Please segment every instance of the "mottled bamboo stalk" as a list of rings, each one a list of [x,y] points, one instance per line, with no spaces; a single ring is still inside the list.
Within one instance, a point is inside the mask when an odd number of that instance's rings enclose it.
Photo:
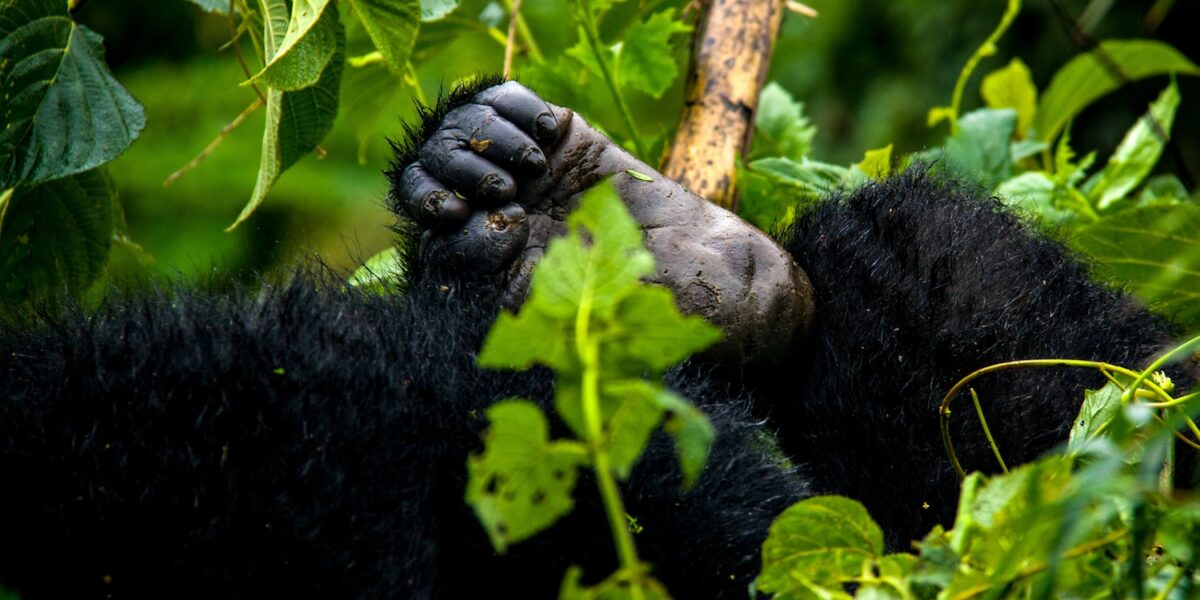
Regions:
[[[731,210],[736,208],[736,162],[748,148],[752,137],[755,111],[784,12],[783,2],[779,0],[708,0],[702,9],[694,39],[694,49],[687,82],[685,106],[681,122],[663,165],[663,172],[695,193]]]

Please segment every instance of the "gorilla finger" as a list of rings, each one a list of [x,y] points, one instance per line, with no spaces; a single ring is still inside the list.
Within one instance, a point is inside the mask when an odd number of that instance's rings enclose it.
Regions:
[[[470,209],[466,202],[459,198],[425,170],[419,163],[412,163],[404,170],[398,186],[399,202],[408,215],[424,227],[444,230],[463,222],[470,215]]]
[[[514,124],[493,113],[493,117],[484,120],[471,132],[470,147],[489,160],[504,167],[514,174],[534,177],[544,173],[547,165],[546,157],[537,144]],[[480,106],[481,109],[492,112],[492,108]]]
[[[558,141],[567,120],[558,118],[550,105],[527,88],[514,81],[509,81],[480,92],[473,100],[477,103],[490,106],[501,116],[515,124],[529,134],[543,146],[552,146]]]
[[[529,229],[524,209],[515,203],[509,203],[495,210],[473,212],[464,224],[452,233],[445,235],[429,235],[425,241],[431,268],[448,272],[496,273],[508,268],[524,248],[529,236]]]
[[[496,206],[508,203],[516,196],[516,182],[509,173],[471,150],[463,148],[440,151],[427,144],[420,152],[420,161],[429,173],[449,187],[486,206]]]

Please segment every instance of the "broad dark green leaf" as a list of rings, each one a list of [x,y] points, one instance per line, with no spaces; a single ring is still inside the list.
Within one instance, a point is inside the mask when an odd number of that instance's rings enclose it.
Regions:
[[[785,158],[765,158],[750,162],[748,168],[767,177],[777,184],[795,188],[799,191],[809,194],[822,195],[833,191],[844,185],[854,182],[850,169],[809,159],[796,161]]]
[[[981,85],[981,93],[988,107],[994,109],[1010,108],[1017,112],[1017,120],[1015,132],[1018,137],[1025,137],[1033,123],[1037,108],[1037,90],[1032,80],[1032,76],[1027,66],[1018,58],[1013,58],[1008,65],[985,76]]]
[[[91,169],[115,158],[137,138],[145,124],[144,109],[115,79],[104,64],[102,37],[70,19],[65,0],[0,0],[0,99],[0,190],[59,178]]]
[[[337,24],[335,52],[315,85],[298,91],[286,92],[274,89],[268,91],[266,118],[258,176],[250,199],[235,221],[227,230],[232,230],[249,218],[266,197],[274,183],[284,171],[317,146],[332,127],[339,103],[339,88],[343,69],[345,36],[340,21],[336,21],[336,6],[330,6],[326,10]]]
[[[1047,141],[1053,140],[1073,117],[1094,101],[1128,82],[1162,74],[1200,75],[1200,68],[1170,45],[1154,40],[1108,40],[1100,43],[1097,50],[1079,55],[1070,61],[1055,74],[1042,96],[1034,124],[1038,138]]]
[[[418,0],[350,0],[363,25],[375,46],[382,55],[385,63],[392,72],[398,75],[404,73],[416,40],[420,24],[422,5]]]
[[[287,3],[283,0],[265,0],[266,12],[264,41],[266,48],[267,63],[262,70],[251,78],[250,82],[262,82],[276,89],[291,91],[302,89],[315,84],[340,46],[338,41],[342,28],[335,8],[327,10],[330,5],[329,0],[293,0],[290,15],[285,22],[283,17],[287,12]]]
[[[691,26],[675,18],[674,9],[667,9],[634,24],[627,29],[617,57],[616,72],[621,85],[644,92],[655,98],[660,98],[679,74],[670,43],[673,36],[691,31]]]
[[[1169,138],[1176,111],[1181,101],[1177,86],[1172,82],[1151,105],[1148,110],[1127,133],[1103,169],[1087,180],[1081,189],[1090,198],[1099,210],[1107,209],[1128,196],[1150,172],[1160,157],[1164,147]]]
[[[65,292],[79,294],[100,275],[106,263],[113,235],[115,191],[103,170],[97,169],[27,187],[18,187],[4,206],[0,223],[0,299],[21,300]]]
[[[1081,229],[1072,241],[1077,249],[1092,257],[1097,266],[1095,275],[1129,288],[1157,311],[1190,330],[1200,326],[1200,207],[1192,204],[1178,204],[1141,207],[1117,212]]]
[[[883,553],[883,533],[859,502],[839,496],[819,496],[800,501],[783,512],[770,527],[768,537],[762,548],[762,571],[757,581],[758,590],[790,597],[807,597],[804,593],[815,587],[841,592],[841,583],[861,575],[865,563],[874,560]]]
[[[547,421],[539,409],[532,403],[522,400],[505,400],[494,405],[486,412],[491,425],[485,435],[483,454],[469,457],[466,500],[474,509],[497,551],[503,553],[508,546],[531,536],[551,525],[573,508],[572,492],[577,476],[577,468],[587,462],[587,448],[578,442],[550,441]]]
[[[795,100],[779,83],[770,82],[762,90],[755,119],[756,130],[753,142],[753,157],[781,157],[800,162],[808,153],[817,129],[804,114],[804,104]]]

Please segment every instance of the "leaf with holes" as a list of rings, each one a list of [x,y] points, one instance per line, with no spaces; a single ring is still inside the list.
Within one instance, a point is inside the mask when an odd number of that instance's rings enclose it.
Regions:
[[[883,535],[878,525],[872,520],[864,507],[856,501],[838,496],[819,496],[800,501],[783,512],[772,524],[762,550],[762,571],[757,581],[758,589],[767,593],[783,594],[787,597],[808,597],[807,593],[833,593],[842,591],[841,585],[863,573],[864,564],[883,554]]]
[[[549,441],[548,422],[539,409],[529,401],[509,399],[498,403],[488,409],[487,416],[491,425],[484,438],[484,453],[471,456],[468,463],[468,480],[466,500],[474,509],[497,551],[503,553],[509,545],[527,538],[548,527],[573,508],[572,493],[579,466],[587,463],[587,449],[582,443],[570,441]]]
[[[143,108],[115,79],[104,64],[102,37],[72,20],[67,11],[67,3],[60,0],[0,0],[0,190],[59,178],[89,170],[118,157],[138,136],[146,124]]]

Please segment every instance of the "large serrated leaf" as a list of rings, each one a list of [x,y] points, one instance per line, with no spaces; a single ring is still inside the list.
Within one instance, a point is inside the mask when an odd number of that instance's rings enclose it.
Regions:
[[[769,82],[760,93],[758,109],[755,116],[755,136],[753,142],[753,157],[776,156],[798,161],[808,154],[817,129],[804,114],[804,104],[795,100],[782,86],[775,82]]]
[[[1188,329],[1200,326],[1200,207],[1190,204],[1177,204],[1142,207],[1115,213],[1081,229],[1073,241],[1074,246],[1094,259],[1097,275],[1127,287],[1157,310]]]
[[[266,17],[264,25],[264,37],[266,48],[266,65],[248,81],[264,83],[276,89],[289,91],[302,89],[316,84],[338,47],[337,36],[340,29],[336,12],[326,10],[329,5],[328,0],[293,0],[289,17],[285,0],[260,0]]]
[[[550,441],[548,422],[539,409],[528,401],[511,399],[500,402],[488,409],[487,415],[491,425],[485,436],[484,454],[470,456],[468,463],[469,478],[465,500],[473,506],[478,517],[485,527],[497,552],[504,552],[509,545],[531,536],[552,524],[573,508],[572,493],[577,475],[577,467],[587,462],[587,449],[577,442]]]
[[[1200,68],[1171,46],[1162,42],[1150,40],[1108,40],[1100,43],[1096,50],[1075,57],[1056,73],[1042,96],[1034,123],[1034,127],[1039,138],[1046,141],[1053,140],[1071,119],[1092,102],[1126,83],[1152,76],[1172,73],[1184,75],[1200,75]]]
[[[97,169],[27,187],[17,188],[8,201],[0,228],[0,299],[21,300],[50,294],[82,292],[102,271],[106,263],[113,234],[113,204],[115,193],[110,181],[102,170]]]
[[[770,527],[768,537],[762,548],[762,571],[757,581],[758,589],[765,592],[801,594],[794,597],[807,597],[801,593],[814,587],[841,591],[841,583],[859,576],[865,563],[881,555],[883,551],[883,535],[864,507],[856,501],[838,496],[818,496],[798,502],[783,512]]]
[[[64,177],[94,168],[115,158],[137,138],[146,123],[142,106],[115,80],[104,64],[102,38],[94,32],[72,21],[67,12],[67,2],[58,0],[0,0],[0,185],[0,190]]]
[[[667,9],[651,16],[646,20],[633,24],[626,32],[616,63],[616,72],[623,85],[645,92],[655,98],[659,98],[677,77],[679,72],[671,51],[670,40],[674,35],[691,31],[691,26],[674,18],[674,9]]]
[[[385,63],[392,73],[399,75],[405,72],[407,63],[414,47],[420,25],[422,6],[418,0],[349,0],[372,41],[382,56]]]
[[[336,15],[336,6],[330,6],[327,11],[336,22],[336,49],[316,85],[300,90],[288,92],[272,89],[267,92],[266,120],[257,181],[250,199],[237,218],[226,230],[231,231],[251,216],[264,199],[279,176],[303,156],[314,149],[331,129],[338,110],[340,82],[343,70],[345,39],[344,30]]]

